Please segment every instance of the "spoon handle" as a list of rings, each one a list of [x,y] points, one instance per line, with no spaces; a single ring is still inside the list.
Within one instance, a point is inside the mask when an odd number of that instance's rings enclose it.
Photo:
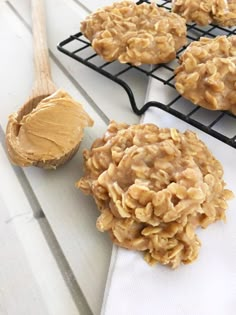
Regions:
[[[44,0],[31,0],[32,20],[33,41],[34,55],[35,78],[34,91],[34,95],[36,94],[41,95],[42,93],[46,95],[53,93],[55,91],[55,87],[51,79],[51,73],[50,68],[48,48],[47,43],[46,26],[46,22],[44,8]]]

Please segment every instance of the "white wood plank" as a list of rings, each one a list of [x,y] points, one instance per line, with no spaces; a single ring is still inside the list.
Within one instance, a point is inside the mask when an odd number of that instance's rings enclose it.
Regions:
[[[0,259],[1,263],[0,274],[0,315],[13,314],[28,314],[33,313],[39,315],[49,315],[48,311],[40,291],[38,287],[33,274],[29,266],[27,258],[23,251],[23,248],[18,238],[12,223],[9,222],[9,213],[7,212],[7,208],[0,195]]]
[[[34,217],[30,206],[28,202],[13,170],[9,163],[1,145],[0,147],[0,169],[1,177],[0,204],[0,259],[1,263],[0,274],[0,314],[19,315],[26,315],[30,314],[41,315],[59,315],[70,314],[79,315],[78,311],[47,243],[37,221]]]
[[[62,86],[83,103],[95,121],[95,127],[87,131],[79,153],[69,164],[55,172],[47,172],[33,168],[25,170],[26,175],[33,188],[38,199],[48,219],[70,265],[78,282],[94,313],[99,315],[110,257],[111,244],[106,236],[96,231],[95,222],[97,214],[97,210],[92,200],[84,196],[74,188],[74,183],[82,174],[82,158],[81,151],[86,146],[90,146],[94,138],[105,130],[106,126],[102,120],[98,116],[56,65],[52,61],[52,70],[55,81],[58,86]],[[4,106],[1,107],[0,123],[5,127],[7,120],[7,115],[13,111],[24,101],[30,87],[30,82],[32,79],[32,69],[29,61],[31,58],[31,37],[28,31],[17,19],[9,13],[4,15],[2,10],[0,19],[3,23],[2,25],[7,31],[6,45],[11,50],[17,51],[18,61],[14,57],[8,65],[11,69],[15,67],[22,75],[13,83],[8,77],[4,83]],[[9,62],[7,56],[8,50],[3,50],[1,58]],[[7,65],[3,65],[6,74]],[[20,87],[18,90],[18,82],[20,82]]]

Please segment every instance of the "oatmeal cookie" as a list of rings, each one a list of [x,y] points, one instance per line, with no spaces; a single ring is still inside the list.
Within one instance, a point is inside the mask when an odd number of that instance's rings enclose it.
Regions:
[[[160,263],[176,268],[182,263],[187,264],[196,259],[201,245],[198,237],[195,232],[197,227],[205,228],[215,221],[225,219],[225,211],[227,207],[227,199],[232,198],[232,193],[225,189],[222,166],[214,157],[203,142],[199,140],[196,134],[190,131],[182,133],[173,128],[159,128],[152,124],[135,125],[119,124],[112,120],[104,137],[95,141],[90,150],[84,150],[85,170],[84,176],[78,181],[77,185],[84,193],[92,195],[101,213],[97,221],[98,230],[108,232],[113,242],[119,246],[145,252],[145,259],[149,264]]]
[[[236,25],[236,5],[235,0],[228,0],[230,1],[222,0],[172,0],[172,11],[180,15],[185,18],[189,22],[194,22],[198,24],[203,26],[207,25],[211,23],[216,24],[223,26],[230,27]]]
[[[226,2],[226,6],[225,9],[220,11],[216,14],[214,19],[216,24],[220,25],[224,27],[229,27],[236,26],[236,1],[234,0],[230,0],[226,1],[223,2]]]
[[[154,3],[149,4],[145,3],[138,5],[131,1],[117,2],[110,6],[105,7],[88,16],[81,24],[81,31],[91,42],[92,46],[97,53],[107,61],[119,60],[122,63],[130,63],[134,65],[147,64],[156,64],[169,62],[175,58],[177,50],[183,46],[186,42],[186,29],[185,20],[178,15],[170,12],[164,8],[160,8]]]
[[[236,116],[236,87],[235,83],[236,79],[236,36],[232,36],[228,37],[224,36],[219,36],[212,39],[203,37],[198,41],[192,42],[179,59],[180,65],[175,70],[175,79],[176,81],[175,86],[177,90],[182,96],[196,104],[211,110],[229,110]]]

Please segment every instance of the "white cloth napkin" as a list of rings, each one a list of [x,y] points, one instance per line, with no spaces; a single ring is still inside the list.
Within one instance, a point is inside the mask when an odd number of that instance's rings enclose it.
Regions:
[[[205,230],[198,229],[197,233],[202,242],[198,259],[190,265],[184,265],[175,270],[159,265],[151,267],[143,260],[142,253],[123,249],[113,246],[113,250],[101,315],[232,315],[236,314],[236,199],[229,202],[229,207],[227,211],[227,223],[219,222],[211,225]],[[154,123],[161,127],[175,127],[182,131],[187,129],[194,130],[208,146],[217,159],[222,162],[225,172],[224,178],[228,188],[236,192],[236,150],[211,137],[176,118],[158,109],[150,108],[143,117],[143,123]],[[167,99],[173,97],[173,89],[164,93],[163,88],[156,80],[150,80],[149,89],[146,100],[157,100],[165,103]],[[235,126],[225,122],[230,133]],[[203,111],[202,119],[209,119],[207,112]],[[183,110],[187,108],[183,105]]]

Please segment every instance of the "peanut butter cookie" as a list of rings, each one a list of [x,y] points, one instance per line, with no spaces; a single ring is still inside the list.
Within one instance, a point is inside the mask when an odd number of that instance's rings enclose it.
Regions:
[[[97,221],[98,230],[108,232],[113,242],[119,246],[145,252],[145,259],[149,264],[160,263],[176,268],[181,263],[187,264],[196,259],[201,245],[195,231],[198,226],[205,228],[215,221],[225,219],[226,200],[232,197],[232,193],[224,188],[223,171],[221,164],[214,157],[203,142],[199,140],[196,134],[190,131],[182,133],[173,128],[159,128],[152,124],[135,125],[119,124],[113,121],[109,126],[103,138],[96,140],[90,150],[84,150],[85,174],[76,185],[84,192],[93,196],[101,213]]]
[[[192,42],[179,59],[180,66],[175,69],[175,79],[176,81],[175,86],[177,90],[182,96],[196,104],[211,110],[229,110],[236,116],[236,87],[235,83],[236,79],[236,36],[232,36],[228,37],[224,36],[219,36],[212,39],[203,37],[198,41]]]
[[[207,25],[211,23],[216,24],[227,27],[236,26],[236,0],[230,0],[228,1],[224,0],[172,0],[172,11],[180,15],[185,18],[189,22],[195,22],[195,23],[203,26]]]
[[[131,1],[121,1],[101,9],[90,15],[81,24],[81,31],[91,42],[92,46],[99,55],[107,61],[119,60],[122,63],[130,63],[134,65],[147,64],[153,64],[166,63],[174,59],[176,55],[176,51],[186,43],[186,29],[185,20],[178,15],[170,12],[164,8],[160,8],[154,3],[149,4],[145,3],[138,5]]]

